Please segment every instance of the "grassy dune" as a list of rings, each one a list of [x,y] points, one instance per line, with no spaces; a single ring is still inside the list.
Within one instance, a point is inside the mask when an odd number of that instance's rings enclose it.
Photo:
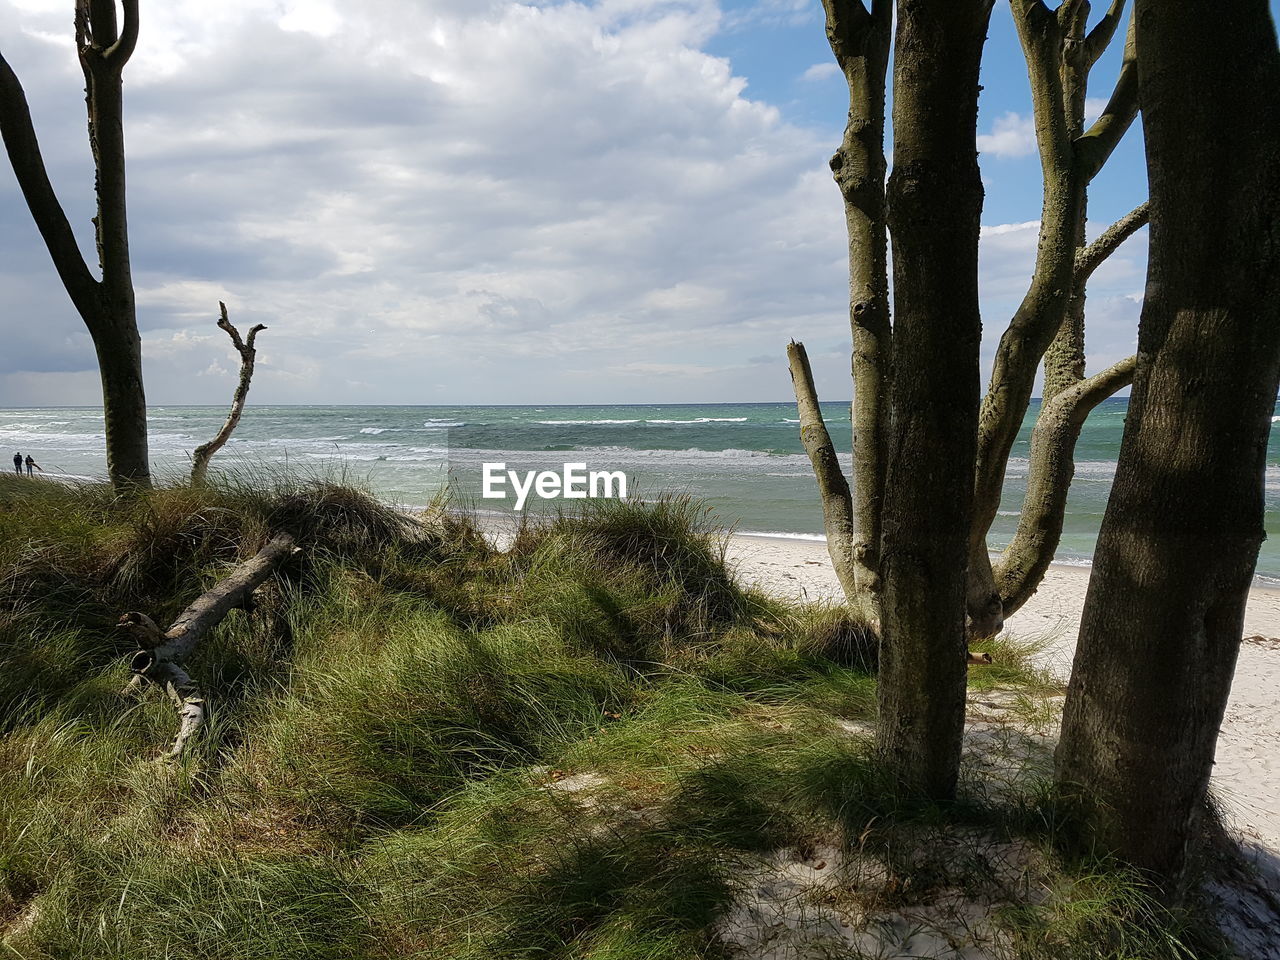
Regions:
[[[800,932],[792,939],[816,958],[829,931],[805,917],[838,917],[854,932],[954,898],[983,906],[987,957],[1215,957],[1197,919],[1160,913],[1131,878],[1104,861],[1064,861],[1052,852],[1059,821],[1036,769],[1006,771],[999,790],[983,782],[982,765],[968,765],[961,802],[942,810],[900,799],[875,763],[866,734],[875,704],[875,637],[852,610],[788,607],[738,588],[724,566],[722,537],[695,504],[677,498],[643,506],[603,502],[519,533],[509,551],[496,553],[468,520],[437,511],[416,522],[351,489],[320,482],[164,489],[131,502],[114,501],[108,490],[5,478],[0,496],[0,956],[71,958],[589,958],[603,960],[790,955],[755,944],[762,877],[801,877],[794,902],[779,901]],[[113,625],[121,612],[139,609],[165,624],[203,589],[279,529],[294,531],[305,546],[299,562],[261,590],[254,613],[233,612],[190,666],[211,700],[212,718],[181,762],[155,762],[176,729],[175,709],[154,690],[126,697],[128,644]],[[974,685],[1001,694],[1021,723],[1034,723],[1046,685],[1007,644],[993,669],[973,670]],[[1019,851],[1018,870],[995,869],[993,851]]]

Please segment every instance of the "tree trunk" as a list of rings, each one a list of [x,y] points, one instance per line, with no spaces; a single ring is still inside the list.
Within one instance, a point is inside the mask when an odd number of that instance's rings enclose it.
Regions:
[[[108,476],[117,491],[150,486],[150,477],[146,405],[142,365],[141,341],[131,307],[126,316],[118,320],[103,316],[90,328],[103,389],[105,440]]]
[[[895,321],[881,565],[883,578],[878,747],[900,781],[909,789],[940,800],[955,796],[964,715],[966,662],[965,589],[978,409],[980,324],[977,277],[978,241],[983,192],[975,151],[979,67],[992,0],[917,0],[899,7],[894,67],[894,168],[889,183],[889,218],[893,247]]]
[[[204,485],[210,460],[227,442],[240,421],[250,387],[256,360],[255,340],[258,333],[268,328],[261,324],[253,325],[243,341],[235,326],[230,323],[225,303],[219,301],[220,315],[216,325],[227,333],[241,359],[240,375],[228,416],[217,434],[209,441],[197,447],[192,456],[191,483],[196,486]]]
[[[0,56],[0,129],[17,181],[61,279],[94,342],[102,382],[108,477],[119,491],[150,485],[146,408],[128,241],[121,73],[137,42],[138,0],[123,0],[124,27],[117,27],[115,0],[76,0],[76,33],[80,62],[85,76],[89,134],[96,172],[97,214],[94,221],[101,280],[91,275],[47,175],[22,86],[5,60]]]
[[[885,198],[886,161],[884,156],[885,90],[892,26],[892,0],[872,0],[869,12],[860,0],[824,0],[828,40],[849,89],[849,111],[843,140],[830,164],[844,202],[848,240],[853,387],[852,425],[855,537],[852,547],[856,593],[873,602],[880,588],[879,551],[885,478],[886,405],[889,377],[890,335]]]
[[[1135,380],[1115,480],[1101,530],[1065,710],[1055,778],[1061,791],[1082,801],[1097,840],[1155,878],[1172,899],[1180,895],[1189,850],[1197,833],[1241,636],[1245,602],[1263,532],[1263,475],[1280,371],[1280,62],[1275,31],[1265,0],[1185,0],[1179,3],[1137,0],[1138,67],[1151,194],[1151,250]]]

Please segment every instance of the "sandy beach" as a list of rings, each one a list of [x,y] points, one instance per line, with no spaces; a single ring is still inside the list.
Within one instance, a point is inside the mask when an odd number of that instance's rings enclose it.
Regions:
[[[1236,831],[1276,855],[1280,855],[1280,638],[1280,590],[1253,589],[1247,605],[1244,636],[1266,638],[1243,643],[1228,709],[1219,739],[1213,783],[1214,792]],[[842,596],[823,542],[737,535],[730,540],[729,557],[741,581],[787,599],[837,600]],[[1040,657],[1044,666],[1065,683],[1073,657],[1089,575],[1088,567],[1053,565],[1035,596],[1007,622],[1006,629],[1016,637],[1046,642]]]

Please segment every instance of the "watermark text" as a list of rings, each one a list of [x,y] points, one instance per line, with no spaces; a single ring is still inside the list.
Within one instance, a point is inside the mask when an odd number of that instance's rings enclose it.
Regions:
[[[627,498],[627,478],[623,471],[589,471],[586,463],[565,463],[561,472],[550,470],[520,472],[508,469],[505,462],[488,462],[483,464],[482,499],[506,499],[508,484],[515,495],[514,511],[522,511],[531,492],[543,499]]]

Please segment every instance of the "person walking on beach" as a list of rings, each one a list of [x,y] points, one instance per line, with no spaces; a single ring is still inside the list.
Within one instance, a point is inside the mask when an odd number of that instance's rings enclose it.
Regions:
[[[25,459],[25,463],[28,477],[33,475],[33,468],[43,473],[43,469],[34,460],[32,456],[28,454]]]
[[[20,452],[15,452],[13,459],[15,471],[18,475],[22,475],[23,459]]]

